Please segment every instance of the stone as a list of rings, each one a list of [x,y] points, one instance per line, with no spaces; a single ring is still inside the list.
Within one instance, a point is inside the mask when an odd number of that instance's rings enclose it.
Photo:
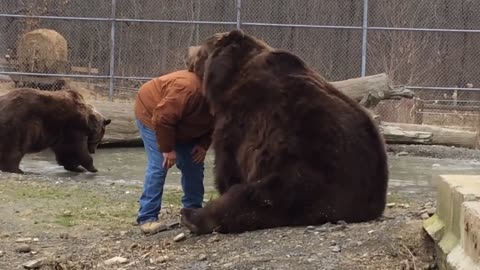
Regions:
[[[121,257],[118,256],[114,257],[105,261],[104,262],[105,265],[112,265],[123,264],[128,263],[128,259]]]
[[[46,259],[47,258],[41,258],[39,259],[31,260],[24,263],[22,266],[27,269],[35,269],[41,267],[43,263]]]
[[[330,246],[329,249],[333,252],[340,252],[341,250],[339,246],[335,245],[336,246]]]
[[[315,226],[308,226],[307,225],[306,230],[315,230]]]
[[[179,242],[184,240],[186,239],[186,235],[183,233],[182,233],[178,234],[178,235],[174,237],[173,241],[175,242]]]
[[[152,262],[159,263],[164,263],[168,261],[169,257],[167,256],[160,256],[152,260]]]
[[[210,243],[219,242],[220,240],[219,236],[217,235],[212,236],[210,239],[208,239],[209,244]],[[253,242],[257,244],[261,242],[258,241]]]
[[[28,243],[32,242],[32,238],[28,238],[30,237],[26,238],[20,238],[16,239],[16,241],[14,242],[19,243]]]
[[[385,205],[389,208],[391,208],[395,207],[396,203],[388,203]]]
[[[423,213],[421,216],[422,219],[425,220],[429,218],[430,217],[428,213]]]
[[[224,263],[222,267],[225,268],[229,268],[233,266],[233,263],[225,263],[225,265]]]
[[[69,234],[67,233],[60,233],[60,238],[63,239],[68,239],[69,238]]]
[[[0,250],[0,256],[1,258],[4,254],[4,252]]]
[[[429,216],[430,214],[430,216],[435,214],[436,210],[436,209],[435,207],[431,207],[427,209],[426,212]]]
[[[27,253],[31,251],[31,247],[29,245],[25,244],[22,244],[18,246],[15,250],[16,252],[21,253]]]
[[[405,156],[409,154],[408,152],[404,151],[397,153],[396,156]]]
[[[205,254],[200,254],[198,258],[199,261],[205,261],[207,259],[207,255]]]

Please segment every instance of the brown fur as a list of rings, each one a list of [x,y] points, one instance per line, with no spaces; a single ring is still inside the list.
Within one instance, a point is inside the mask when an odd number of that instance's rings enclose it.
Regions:
[[[201,209],[182,209],[182,222],[194,233],[200,234],[212,232],[233,233],[281,226],[312,225],[343,220],[350,222],[361,222],[375,219],[382,215],[385,207],[388,178],[387,158],[383,140],[373,121],[362,107],[336,89],[298,57],[289,52],[273,49],[263,42],[240,31],[218,34],[207,40],[191,54],[190,69],[204,78],[204,91],[215,112],[216,121],[213,142],[215,153],[215,182],[221,196]]]
[[[23,88],[13,90],[0,97],[0,171],[16,173],[23,173],[19,167],[21,160],[25,154],[39,152],[51,147],[56,156],[57,162],[67,170],[79,172],[83,170],[77,166],[81,165],[90,172],[96,172],[90,153],[94,153],[105,132],[105,128],[112,120],[106,119],[91,106],[87,104],[83,98],[78,92],[71,90],[49,92],[33,89]]]

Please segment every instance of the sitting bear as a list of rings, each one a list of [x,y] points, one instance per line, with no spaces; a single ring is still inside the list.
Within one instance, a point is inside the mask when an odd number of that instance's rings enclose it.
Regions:
[[[19,88],[11,91],[0,97],[0,171],[23,174],[18,166],[25,154],[39,152],[49,148],[55,153],[57,162],[67,170],[78,172],[84,171],[80,165],[91,172],[97,172],[91,156],[104,136],[106,126],[112,121],[107,119],[90,105],[86,103],[82,96],[77,92],[72,90],[49,92],[26,88]]]
[[[203,79],[203,90],[215,116],[215,126],[212,141],[215,157],[215,183],[221,197],[206,204],[202,209],[181,209],[182,222],[193,234],[203,234],[215,231],[222,233],[234,233],[283,226],[295,226],[316,225],[343,220],[352,223],[373,220],[381,216],[385,208],[389,174],[384,140],[369,114],[358,104],[334,87],[297,56],[287,51],[275,49],[258,39],[239,30],[217,34],[205,40],[200,46],[190,47],[187,59],[191,70]]]

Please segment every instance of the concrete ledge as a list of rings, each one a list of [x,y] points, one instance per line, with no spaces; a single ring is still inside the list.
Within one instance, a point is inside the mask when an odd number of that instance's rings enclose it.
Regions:
[[[436,177],[437,187],[437,212],[430,218],[424,222],[424,228],[436,244],[437,261],[440,270],[468,270],[480,270],[480,230],[480,176],[464,175],[442,175]]]

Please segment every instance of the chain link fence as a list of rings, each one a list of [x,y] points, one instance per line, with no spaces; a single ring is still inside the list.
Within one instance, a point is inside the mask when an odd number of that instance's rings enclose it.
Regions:
[[[193,45],[214,33],[239,28],[264,40],[275,47],[286,49],[296,53],[328,79],[334,81],[386,72],[396,85],[404,85],[416,92],[416,100],[385,101],[377,106],[376,111],[384,121],[430,124],[476,128],[479,121],[480,101],[480,79],[477,68],[480,64],[480,15],[480,1],[462,0],[455,1],[447,0],[306,0],[302,1],[284,0],[184,0],[177,1],[157,0],[0,0],[0,56],[0,78],[12,78],[20,83],[37,78],[65,78],[69,83],[117,98],[132,98],[144,80],[184,67],[184,53],[187,46]],[[36,51],[34,44],[27,64],[19,65],[18,50],[25,34],[36,29],[52,29],[66,39],[68,56],[64,59],[65,65],[55,68],[39,63],[41,48]],[[59,59],[61,53],[47,47]]]

